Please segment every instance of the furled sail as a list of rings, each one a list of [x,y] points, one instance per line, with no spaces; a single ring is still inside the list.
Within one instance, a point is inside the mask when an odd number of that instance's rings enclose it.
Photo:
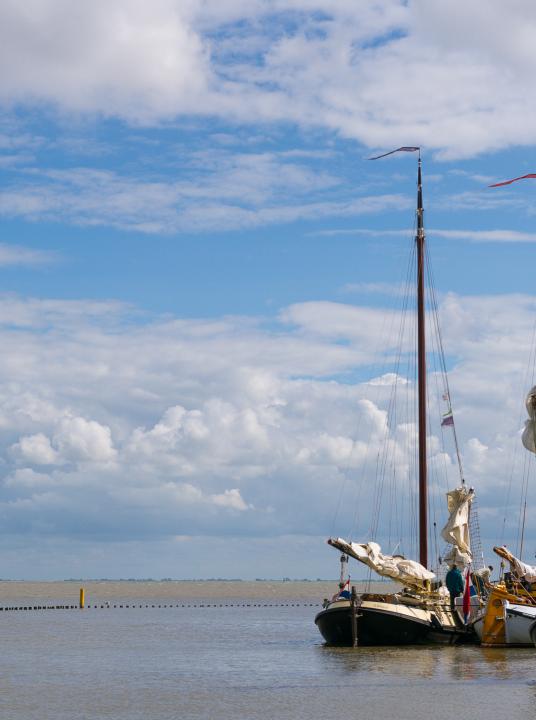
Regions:
[[[536,582],[536,566],[529,565],[516,558],[506,547],[502,546],[503,547],[494,547],[493,549],[496,554],[505,559],[510,563],[510,569],[513,575],[519,579],[531,583]]]
[[[447,506],[449,514],[448,520],[441,532],[442,538],[453,547],[443,559],[449,564],[453,564],[464,567],[471,563],[472,559],[470,544],[469,521],[470,508],[474,495],[474,490],[463,485],[447,493]]]
[[[522,441],[525,448],[531,452],[536,453],[536,386],[534,386],[528,394],[526,400],[526,407],[530,419],[525,422],[525,427],[522,436]]]
[[[416,561],[406,559],[400,555],[382,555],[380,545],[374,542],[370,542],[366,544],[350,543],[341,538],[329,538],[328,543],[345,554],[350,556],[363,563],[382,576],[390,578],[403,584],[421,588],[425,587],[426,582],[434,579],[435,575]]]

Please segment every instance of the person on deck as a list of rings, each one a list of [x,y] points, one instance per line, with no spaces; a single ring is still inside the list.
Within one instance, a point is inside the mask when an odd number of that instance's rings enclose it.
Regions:
[[[446,575],[446,583],[450,596],[450,606],[453,611],[455,608],[455,598],[461,595],[464,590],[464,581],[461,573],[459,569],[456,565],[452,565],[451,568]]]
[[[344,588],[349,584],[347,583],[341,583],[343,582],[339,583],[339,589],[337,593],[333,596],[332,601],[343,599],[349,599],[351,598],[351,594],[349,590]]]

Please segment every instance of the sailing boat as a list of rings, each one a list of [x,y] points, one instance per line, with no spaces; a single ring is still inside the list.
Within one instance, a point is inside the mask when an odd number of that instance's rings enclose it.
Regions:
[[[483,646],[490,647],[519,646],[536,646],[536,566],[531,566],[515,556],[505,546],[493,548],[494,552],[509,563],[510,571],[505,578],[505,581],[492,586],[484,609],[474,621],[474,629]],[[529,452],[536,453],[536,385],[528,394],[525,402],[529,418],[526,422],[522,437],[522,443]]]
[[[421,160],[419,147],[403,147],[395,151],[418,152],[416,257],[417,267],[417,341],[418,392],[419,538],[419,562],[396,555],[384,555],[376,542],[361,544],[339,538],[329,538],[328,543],[342,553],[340,587],[344,585],[344,568],[348,557],[354,558],[379,574],[403,585],[402,591],[388,594],[357,594],[354,587],[350,597],[343,593],[326,603],[314,620],[327,644],[344,646],[369,645],[402,645],[430,641],[450,643],[475,640],[473,631],[464,626],[455,610],[451,609],[446,588],[431,589],[436,575],[428,569],[428,518],[426,377],[425,296],[425,242]],[[469,541],[469,513],[474,494],[473,490],[466,487],[462,478],[462,485],[448,495],[450,517],[442,533],[445,540],[453,546],[448,561],[465,567],[471,560]]]
[[[473,627],[482,645],[486,647],[526,646],[533,647],[536,643],[536,598],[532,589],[536,580],[536,567],[528,565],[517,558],[504,547],[494,547],[494,552],[502,558],[510,563],[511,571],[507,582],[500,582],[490,587],[489,595],[485,607],[474,620]]]

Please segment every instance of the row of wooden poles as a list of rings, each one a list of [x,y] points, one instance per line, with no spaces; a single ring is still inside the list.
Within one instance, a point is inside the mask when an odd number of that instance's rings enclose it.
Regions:
[[[188,603],[175,604],[171,603],[165,604],[143,604],[136,603],[122,604],[106,602],[95,604],[86,604],[85,592],[85,588],[80,588],[79,601],[78,605],[33,605],[0,607],[0,612],[17,611],[46,610],[100,609],[125,608],[170,608],[175,607],[180,608],[205,608],[242,607],[316,607],[317,603],[246,603]]]

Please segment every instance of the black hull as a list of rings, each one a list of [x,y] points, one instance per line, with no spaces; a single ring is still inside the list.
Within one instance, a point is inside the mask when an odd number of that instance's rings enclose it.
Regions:
[[[359,646],[391,646],[414,645],[428,643],[457,644],[461,642],[474,642],[473,635],[461,629],[443,628],[437,621],[408,618],[396,613],[396,609],[391,606],[384,611],[363,607],[358,608],[357,633]],[[315,621],[327,645],[347,647],[353,647],[352,628],[352,609],[347,605],[343,607],[334,607],[323,610],[316,616]]]

